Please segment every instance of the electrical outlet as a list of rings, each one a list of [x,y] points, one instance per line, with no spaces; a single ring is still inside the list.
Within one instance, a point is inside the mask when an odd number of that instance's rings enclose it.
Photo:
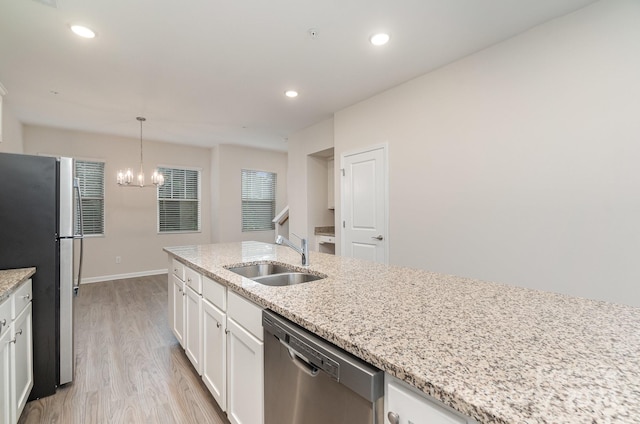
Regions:
[[[115,259],[116,264],[120,264],[121,262],[121,256],[116,256]]]

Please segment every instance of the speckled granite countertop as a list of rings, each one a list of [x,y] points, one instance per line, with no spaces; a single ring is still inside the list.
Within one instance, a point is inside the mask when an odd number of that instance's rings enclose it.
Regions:
[[[310,271],[329,275],[326,279],[288,287],[264,286],[226,270],[222,266],[257,261],[273,261],[299,265],[300,256],[287,247],[254,242],[165,248],[172,256],[258,303],[284,316],[350,352],[483,423],[640,423],[640,308],[631,307],[399,267],[381,265],[343,257],[312,252]]]
[[[14,288],[31,276],[36,273],[36,268],[30,268],[14,269],[4,270],[0,270],[0,302],[1,302],[10,295]]]

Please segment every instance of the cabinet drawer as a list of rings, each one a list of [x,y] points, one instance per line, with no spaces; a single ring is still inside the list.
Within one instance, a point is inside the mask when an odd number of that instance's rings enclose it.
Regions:
[[[12,310],[12,319],[15,319],[22,311],[32,300],[32,280],[30,279],[24,283],[13,293],[11,297],[13,301]]]
[[[434,398],[430,397],[404,382],[385,373],[385,416],[392,414],[397,415],[399,424],[407,424],[411,423],[418,424],[426,423],[433,424],[477,424],[475,420],[465,416],[440,402]]]
[[[11,296],[0,303],[0,335],[3,335],[7,331],[12,320],[11,305]]]
[[[172,270],[173,274],[181,280],[184,281],[185,279],[185,266],[181,263],[175,259],[173,259],[172,262]]]
[[[254,336],[261,341],[263,340],[262,315],[262,310],[263,308],[235,293],[229,290],[228,294],[227,315],[247,330]]]
[[[317,242],[320,244],[335,244],[335,236],[328,236],[324,235],[322,236],[317,236]]]
[[[202,275],[190,268],[185,267],[185,277],[187,285],[193,289],[197,294],[202,294]]]
[[[222,311],[226,311],[226,287],[219,283],[203,275],[202,280],[202,290],[203,298],[207,300],[217,307]]]

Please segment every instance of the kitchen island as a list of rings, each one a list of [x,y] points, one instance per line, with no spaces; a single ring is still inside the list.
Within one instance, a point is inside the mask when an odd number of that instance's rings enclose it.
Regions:
[[[383,265],[354,259],[312,252],[307,271],[328,276],[317,281],[286,287],[266,286],[228,271],[225,267],[256,262],[274,262],[300,266],[300,256],[287,247],[254,242],[164,248],[170,256],[247,298],[291,320],[299,325],[482,423],[638,423],[640,415],[640,309],[626,306],[400,267]]]

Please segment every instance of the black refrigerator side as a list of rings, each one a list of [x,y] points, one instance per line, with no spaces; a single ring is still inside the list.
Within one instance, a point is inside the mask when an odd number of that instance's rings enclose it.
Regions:
[[[0,153],[0,269],[20,268],[36,266],[36,273],[32,276],[33,292],[33,331],[34,385],[29,400],[54,394],[57,386],[58,360],[58,322],[59,282],[58,217],[57,162],[56,158]]]

